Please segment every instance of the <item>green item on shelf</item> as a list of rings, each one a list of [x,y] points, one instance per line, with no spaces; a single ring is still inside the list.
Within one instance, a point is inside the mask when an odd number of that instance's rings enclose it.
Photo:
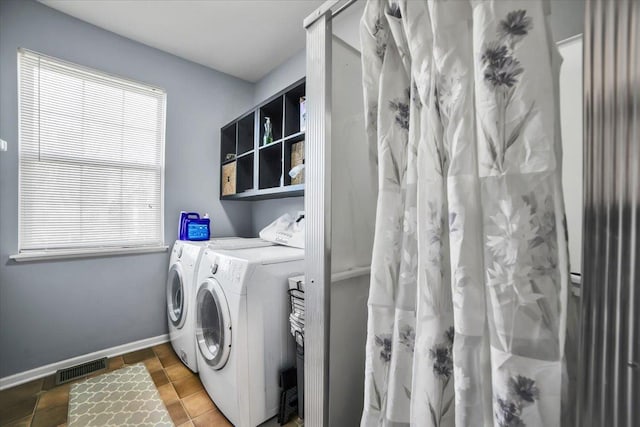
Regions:
[[[265,117],[265,122],[264,127],[265,131],[263,141],[263,145],[265,145],[269,144],[274,141],[273,140],[272,129],[272,125],[270,117]]]

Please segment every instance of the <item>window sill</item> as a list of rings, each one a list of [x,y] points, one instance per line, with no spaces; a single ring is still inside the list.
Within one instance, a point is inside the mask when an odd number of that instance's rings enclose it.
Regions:
[[[163,252],[168,251],[168,246],[162,244],[161,246],[122,248],[86,249],[51,250],[37,251],[30,251],[12,255],[8,258],[14,261],[19,262],[50,260],[63,259],[86,258],[91,258],[109,256]]]

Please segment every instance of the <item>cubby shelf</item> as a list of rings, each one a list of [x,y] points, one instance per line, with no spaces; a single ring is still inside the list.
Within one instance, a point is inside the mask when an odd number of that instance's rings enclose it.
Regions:
[[[289,197],[304,196],[304,184],[284,186],[258,190],[249,190],[230,196],[226,196],[222,197],[222,200],[247,200],[247,201]]]
[[[252,150],[244,152],[244,153],[240,154],[235,158],[238,159],[248,156],[249,156],[253,154],[253,148]]]
[[[305,79],[303,78],[260,104],[221,129],[221,171],[220,200],[255,200],[297,196],[304,195],[304,184],[290,178],[288,173],[292,166],[303,161],[303,142],[305,138],[305,131],[301,127],[301,100],[305,95]],[[273,142],[263,146],[265,116],[271,119]]]

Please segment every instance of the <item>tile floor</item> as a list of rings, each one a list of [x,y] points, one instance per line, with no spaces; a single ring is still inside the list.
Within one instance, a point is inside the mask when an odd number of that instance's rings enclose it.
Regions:
[[[109,359],[108,372],[127,365],[141,362],[145,364],[174,423],[179,427],[195,426],[222,427],[232,426],[210,399],[197,376],[182,364],[169,343],[159,345]],[[66,426],[67,419],[70,383],[55,386],[54,375],[30,382],[7,390],[0,391],[0,427],[43,427]],[[302,423],[298,420],[288,423],[287,427],[296,427]],[[264,425],[278,425],[271,420]],[[101,371],[90,377],[105,373]]]

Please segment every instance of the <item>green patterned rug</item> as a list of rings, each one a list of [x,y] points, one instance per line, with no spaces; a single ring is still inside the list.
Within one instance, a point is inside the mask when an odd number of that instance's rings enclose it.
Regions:
[[[165,426],[170,427],[174,425],[144,364],[140,363],[116,370],[72,385],[70,391],[68,427],[103,426]]]

